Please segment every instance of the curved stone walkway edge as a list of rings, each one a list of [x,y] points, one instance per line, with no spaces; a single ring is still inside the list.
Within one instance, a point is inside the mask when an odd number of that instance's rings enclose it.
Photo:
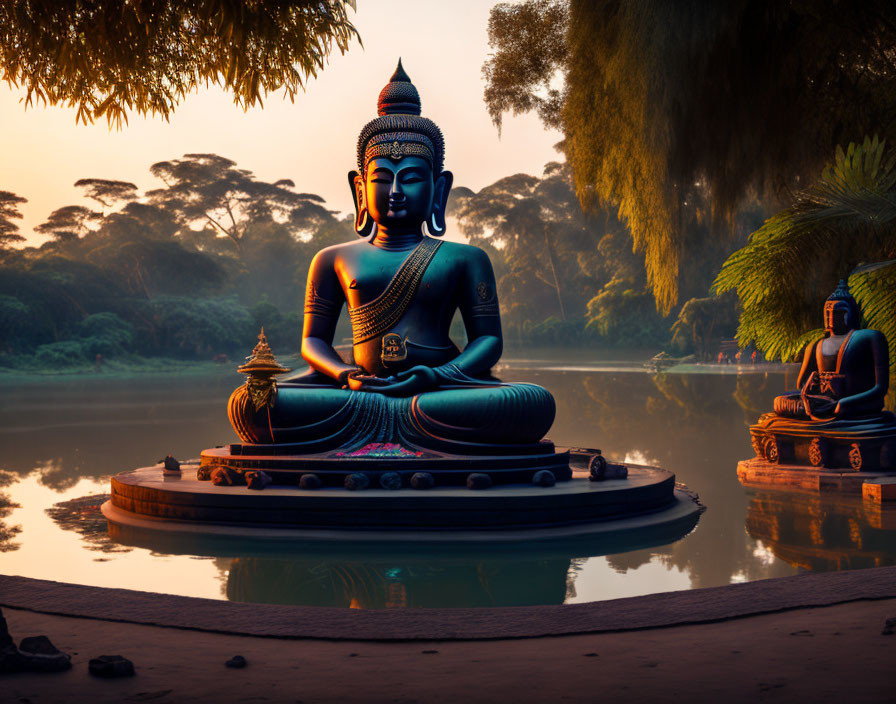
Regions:
[[[0,606],[54,615],[237,635],[297,639],[392,641],[424,640],[429,641],[525,638],[636,630],[713,622],[803,608],[822,607],[854,601],[896,598],[896,566],[851,571],[801,575],[723,586],[567,605],[450,609],[355,610],[346,608],[293,606],[232,602],[82,585],[0,575]]]

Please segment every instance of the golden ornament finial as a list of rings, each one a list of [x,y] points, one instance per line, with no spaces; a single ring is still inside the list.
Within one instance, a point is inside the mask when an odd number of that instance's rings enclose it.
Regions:
[[[257,411],[265,405],[273,405],[277,385],[274,376],[292,371],[278,363],[267,341],[263,326],[256,345],[244,364],[238,367],[237,371],[247,375],[247,385],[255,407]]]

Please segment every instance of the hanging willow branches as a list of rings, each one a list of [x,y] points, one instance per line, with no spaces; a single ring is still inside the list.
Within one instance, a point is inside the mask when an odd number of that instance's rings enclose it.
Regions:
[[[730,219],[744,200],[756,194],[780,197],[818,173],[828,153],[856,135],[876,133],[896,139],[896,5],[888,0],[779,0],[697,0],[677,2],[666,0],[526,0],[516,4],[502,3],[493,8],[488,32],[495,52],[484,68],[486,102],[497,124],[503,112],[536,110],[548,126],[559,126],[566,136],[562,147],[573,170],[578,197],[585,207],[614,206],[631,230],[637,251],[644,253],[648,276],[659,308],[667,312],[678,298],[681,245],[687,223],[680,215],[688,190],[700,182],[711,198],[705,221],[713,224],[709,237],[727,237]]]
[[[75,107],[77,121],[86,123],[105,116],[110,125],[121,126],[130,111],[167,117],[186,94],[201,84],[217,84],[233,92],[235,103],[246,108],[261,102],[263,94],[282,88],[291,100],[306,81],[322,69],[334,46],[343,54],[358,35],[347,16],[347,6],[354,8],[354,0],[194,0],[186,3],[173,0],[5,0],[0,3],[0,76],[9,83],[26,89],[26,105],[38,101]]]
[[[743,307],[737,336],[741,347],[753,343],[770,358],[795,359],[808,342],[821,336],[822,304],[841,278],[848,278],[867,325],[886,333],[892,345],[896,342],[896,267],[889,260],[896,258],[896,153],[876,137],[859,144],[850,144],[845,152],[838,147],[833,162],[825,168],[818,182],[799,194],[790,207],[771,218],[751,236],[748,245],[733,253],[724,264],[713,288],[718,293],[735,289]],[[892,367],[896,373],[896,345],[890,350]]]

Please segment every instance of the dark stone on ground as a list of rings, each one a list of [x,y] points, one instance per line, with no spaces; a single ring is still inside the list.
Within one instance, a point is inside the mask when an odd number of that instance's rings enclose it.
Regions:
[[[302,489],[306,489],[311,490],[320,488],[322,484],[320,477],[312,473],[302,475],[299,481],[299,487]]]
[[[90,674],[97,677],[110,679],[115,678],[130,677],[135,675],[135,669],[131,661],[119,655],[105,655],[90,660],[88,667]]]
[[[237,669],[241,669],[247,667],[247,661],[242,655],[236,655],[224,663],[227,668]]]
[[[594,652],[591,652],[583,654],[584,657],[597,657],[599,656],[598,653]]]
[[[370,484],[369,478],[364,473],[354,473],[346,476],[344,483],[345,488],[353,491],[367,489]]]
[[[170,455],[166,455],[162,461],[164,465],[164,472],[180,472],[181,470],[180,462]]]
[[[379,481],[380,485],[383,489],[392,490],[399,490],[402,486],[402,480],[400,475],[396,472],[385,472],[379,476]]]
[[[884,627],[882,631],[882,635],[891,635],[896,634],[896,617],[892,618],[887,618],[885,622]]]
[[[436,650],[424,650],[423,649],[422,654],[436,654],[440,651]]]
[[[534,485],[542,487],[551,487],[555,485],[556,481],[555,475],[549,470],[540,470],[533,475],[532,482]]]
[[[469,489],[479,490],[480,489],[486,489],[492,486],[492,479],[488,474],[482,473],[472,473],[468,475],[466,484]]]
[[[256,490],[261,490],[273,483],[269,474],[261,470],[253,470],[245,473],[246,482],[249,489]]]
[[[71,669],[71,659],[69,655],[58,650],[45,635],[24,638],[19,645],[19,650],[26,660],[26,669],[35,672],[57,672]]]
[[[432,488],[435,484],[434,476],[430,473],[426,472],[418,472],[413,474],[410,480],[411,487],[418,490],[424,490]]]

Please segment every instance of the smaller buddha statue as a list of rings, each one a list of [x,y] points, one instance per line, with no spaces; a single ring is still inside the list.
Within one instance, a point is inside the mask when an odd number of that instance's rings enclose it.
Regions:
[[[879,331],[860,328],[861,311],[843,280],[824,304],[825,335],[806,346],[795,390],[776,397],[773,404],[774,412],[765,414],[751,428],[752,443],[758,457],[769,462],[832,468],[871,469],[896,469],[896,419],[883,408],[889,385],[889,357],[886,337]]]
[[[778,415],[819,421],[835,418],[848,418],[880,414],[888,388],[888,347],[886,337],[879,331],[859,328],[860,315],[858,305],[849,292],[846,282],[841,280],[835,291],[827,300],[824,307],[825,336],[807,346],[797,382],[798,391],[778,396],[774,402],[774,410]]]

